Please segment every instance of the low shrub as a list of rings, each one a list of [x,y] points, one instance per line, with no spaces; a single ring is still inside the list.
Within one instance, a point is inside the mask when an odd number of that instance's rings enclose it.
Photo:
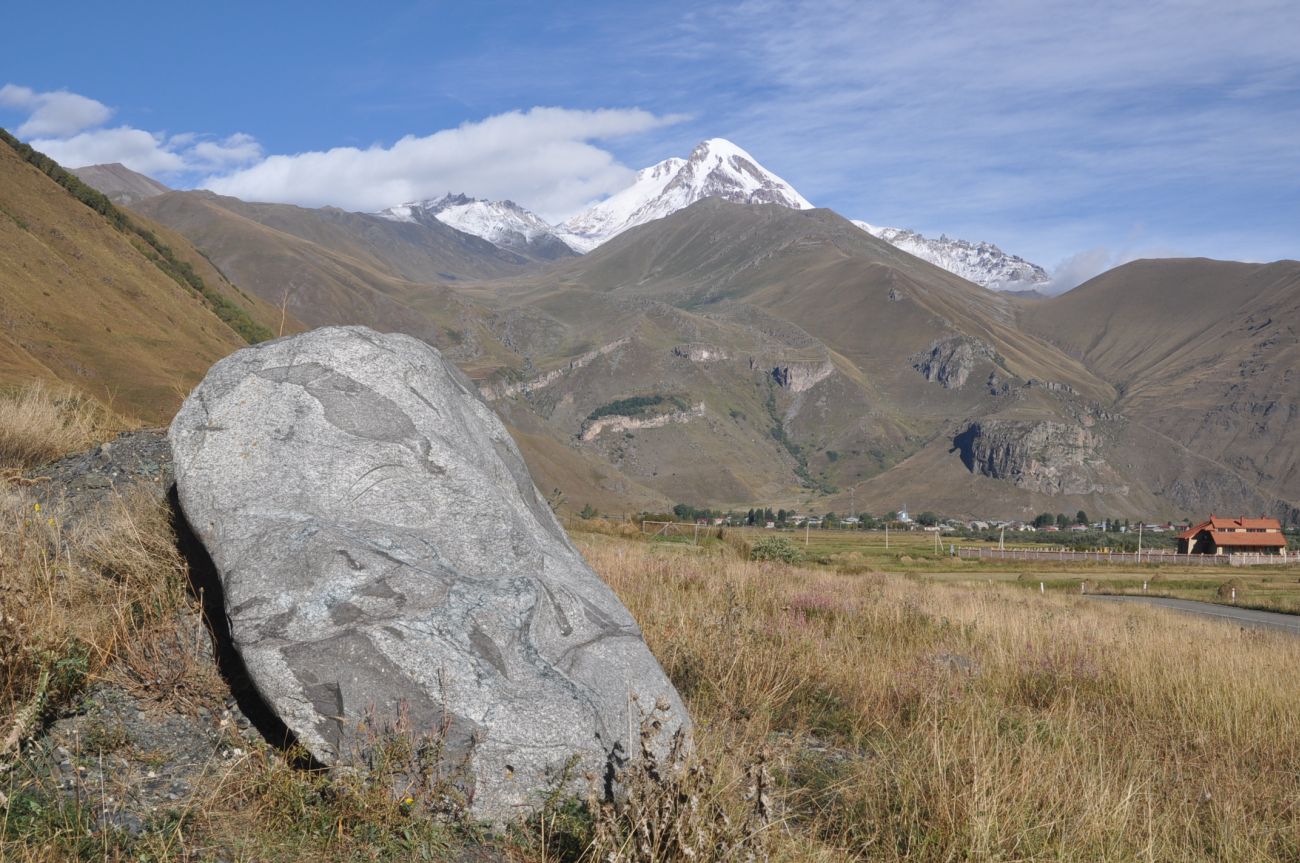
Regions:
[[[766,537],[754,542],[751,551],[751,559],[762,561],[772,561],[790,564],[798,562],[802,558],[802,553],[789,539],[782,537]]]

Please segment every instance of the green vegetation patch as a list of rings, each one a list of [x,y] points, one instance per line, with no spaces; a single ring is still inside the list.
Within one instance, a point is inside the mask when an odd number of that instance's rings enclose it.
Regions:
[[[634,417],[643,416],[656,410],[670,407],[679,410],[687,410],[690,406],[681,397],[658,394],[639,396],[633,396],[613,401],[595,409],[587,416],[587,423],[606,416],[619,416]]]

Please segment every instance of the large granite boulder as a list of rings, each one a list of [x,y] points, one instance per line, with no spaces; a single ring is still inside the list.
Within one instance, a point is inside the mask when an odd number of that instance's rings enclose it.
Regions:
[[[660,705],[665,740],[688,723],[684,708],[627,610],[583,560],[536,491],[517,447],[465,377],[430,346],[405,335],[383,335],[362,327],[332,327],[244,349],[217,363],[185,402],[170,428],[179,498],[188,521],[211,555],[222,583],[233,641],[262,697],[317,760],[335,767],[375,766],[380,753],[402,752],[410,763],[402,778],[418,791],[418,767],[464,789],[476,814],[496,818],[529,808],[566,776],[576,784],[585,773],[600,776],[638,746],[642,718]]]

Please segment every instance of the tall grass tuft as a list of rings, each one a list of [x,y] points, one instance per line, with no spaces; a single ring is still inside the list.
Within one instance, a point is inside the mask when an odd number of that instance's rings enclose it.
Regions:
[[[122,421],[93,399],[68,388],[56,388],[37,382],[17,391],[0,395],[0,471],[22,470],[47,462],[87,447],[122,427]]]
[[[186,600],[184,565],[174,543],[167,503],[141,490],[113,498],[92,515],[79,517],[74,528],[66,530],[60,505],[42,504],[22,490],[0,487],[0,567],[5,587],[0,593],[0,768],[8,763],[19,745],[45,715],[67,705],[86,684],[139,642],[141,632],[160,625]]]

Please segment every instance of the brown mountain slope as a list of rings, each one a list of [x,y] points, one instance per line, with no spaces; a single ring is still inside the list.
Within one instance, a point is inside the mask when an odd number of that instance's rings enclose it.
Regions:
[[[1271,511],[1293,519],[1300,515],[1300,362],[1300,261],[1251,264],[1195,259],[1137,261],[1112,270],[1059,297],[1028,306],[1022,314],[1023,325],[1051,339],[1115,385],[1119,393],[1115,408],[1130,418],[1134,433],[1130,446],[1139,475],[1163,494],[1190,507],[1233,512]]]
[[[120,163],[111,163],[71,169],[71,172],[88,185],[104,194],[115,204],[128,205],[171,191],[167,186],[156,180],[143,174],[133,171]]]
[[[158,423],[170,416],[186,392],[216,360],[247,342],[214,312],[214,303],[226,300],[225,310],[231,311],[235,289],[201,282],[217,299],[206,299],[173,264],[162,261],[157,246],[150,246],[139,233],[118,229],[104,214],[90,208],[9,146],[0,144],[0,382],[16,386],[36,380],[61,381],[88,392],[121,413]],[[178,244],[168,250],[181,265],[194,254]]]
[[[1100,453],[1112,431],[1099,413],[1115,395],[1112,387],[1052,344],[1016,329],[1013,303],[880,242],[833,213],[707,201],[633,230],[582,258],[534,274],[471,289],[478,300],[498,306],[490,325],[526,362],[488,380],[505,416],[531,410],[561,441],[596,453],[671,500],[728,505],[763,503],[843,509],[850,505],[889,508],[941,499],[947,512],[1025,514],[1049,497],[1062,509],[1107,504],[1122,512],[1143,504]],[[1039,450],[1062,455],[1069,465],[1049,466],[1026,446],[992,469],[961,448],[972,421],[984,438],[1033,438]],[[615,426],[597,419],[624,416]]]
[[[139,203],[137,211],[184,234],[236,283],[276,307],[282,306],[309,326],[361,323],[383,330],[409,333],[441,348],[472,369],[481,356],[492,367],[510,363],[510,357],[478,323],[479,311],[445,284],[470,275],[482,277],[521,272],[529,263],[481,240],[447,228],[443,231],[335,210],[311,210],[286,205],[250,204],[204,192],[174,192]]]

